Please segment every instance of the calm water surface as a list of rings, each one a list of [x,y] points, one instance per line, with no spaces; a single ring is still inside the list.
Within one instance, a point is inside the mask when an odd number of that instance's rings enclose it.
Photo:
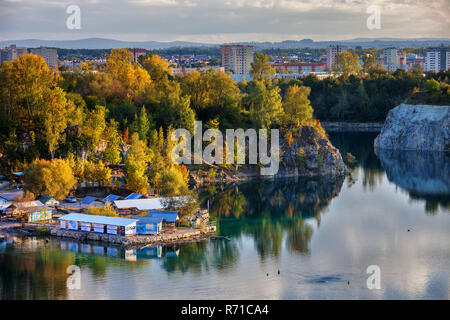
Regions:
[[[227,188],[217,186],[203,189],[200,196],[205,201],[210,200],[211,214],[217,222],[219,234],[231,237],[232,241],[218,240],[163,247],[149,247],[143,250],[126,251],[93,243],[82,243],[36,239],[17,240],[0,243],[0,298],[7,299],[300,299],[449,299],[450,253],[450,156],[441,153],[391,152],[373,152],[374,133],[339,133],[330,136],[343,155],[350,151],[358,160],[351,177],[339,178],[284,179],[265,181],[254,181]],[[66,270],[69,265],[78,265],[81,269],[81,290],[69,290],[66,286]],[[368,265],[378,265],[381,270],[381,290],[369,290],[366,285]]]

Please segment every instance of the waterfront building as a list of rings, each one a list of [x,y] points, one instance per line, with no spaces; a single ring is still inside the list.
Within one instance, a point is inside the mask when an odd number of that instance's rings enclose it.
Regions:
[[[235,74],[246,74],[250,73],[251,68],[251,64],[254,59],[254,46],[248,45],[222,45],[220,47],[222,63],[222,67],[224,67],[225,72],[231,72]]]
[[[161,220],[162,222],[162,227],[165,228],[175,228],[176,224],[179,220],[178,211],[162,210],[149,210],[146,216],[147,218],[151,218]]]
[[[330,45],[332,46],[328,46],[326,50],[326,54],[327,68],[330,70],[332,70],[334,64],[335,58],[338,53],[345,52],[349,49],[348,48],[347,46],[335,45]]]
[[[428,48],[425,60],[425,72],[431,71],[435,71],[437,72],[441,70],[446,70],[450,69],[450,47],[443,46],[437,47],[432,47]]]
[[[71,213],[59,218],[60,224],[60,229],[89,232],[114,235],[127,236],[136,234],[136,224],[137,220],[133,219],[92,215],[85,214]]]
[[[143,234],[141,235],[150,234],[158,234],[163,228],[163,218],[159,217],[135,217],[137,218],[132,218],[137,221],[136,228],[137,235],[138,234]]]
[[[58,63],[58,58],[57,49],[55,48],[50,48],[42,46],[40,48],[30,49],[31,54],[32,53],[43,57],[48,67],[56,67]]]

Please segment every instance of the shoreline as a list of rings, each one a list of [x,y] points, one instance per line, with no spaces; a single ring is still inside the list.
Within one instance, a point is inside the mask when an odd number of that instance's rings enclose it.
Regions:
[[[207,240],[212,236],[215,236],[215,230],[206,229],[206,230],[182,227],[172,232],[162,232],[156,235],[144,235],[122,236],[84,232],[82,231],[73,231],[54,228],[49,228],[44,232],[38,232],[37,229],[40,226],[27,226],[23,227],[17,223],[0,224],[0,240],[17,237],[29,237],[44,236],[54,238],[61,238],[72,239],[79,242],[90,241],[119,246],[123,248],[137,248],[150,245],[168,245]]]
[[[331,132],[346,132],[351,131],[372,132],[380,132],[383,127],[384,123],[380,122],[321,122],[322,126],[326,131]]]

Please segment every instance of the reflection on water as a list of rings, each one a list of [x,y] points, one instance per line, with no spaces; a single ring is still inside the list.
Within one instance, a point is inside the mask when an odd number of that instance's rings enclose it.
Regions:
[[[211,186],[200,189],[200,197],[204,204],[209,201],[211,216],[217,221],[218,234],[230,237],[231,241],[221,240],[202,241],[169,246],[146,247],[139,250],[125,250],[93,243],[84,243],[61,240],[16,240],[10,243],[0,243],[0,298],[29,299],[297,299],[416,299],[423,298],[448,299],[449,289],[448,285],[450,260],[450,228],[448,172],[448,156],[380,153],[378,159],[373,150],[374,133],[333,133],[330,138],[343,154],[352,153],[357,160],[350,177],[342,178],[327,177],[268,180],[256,180],[230,186]],[[67,277],[66,268],[73,264],[81,267],[81,290],[68,290],[65,285]],[[368,290],[366,268],[374,263],[381,268],[382,290]]]
[[[255,242],[257,251],[263,259],[271,255],[276,256],[280,255],[285,235],[287,245],[291,250],[306,254],[309,254],[309,244],[313,231],[311,226],[305,223],[305,219],[313,218],[320,227],[321,217],[331,200],[339,194],[345,177],[323,177],[321,178],[292,178],[272,180],[256,180],[225,188],[219,191],[215,187],[204,190],[201,194],[201,198],[210,202],[210,213],[216,220],[222,234],[233,237],[239,237],[243,235],[251,236]]]
[[[439,205],[448,209],[450,208],[450,154],[442,152],[405,151],[377,149],[376,152],[386,173],[387,178],[401,188],[408,192],[413,199],[424,199],[426,204],[425,207],[427,212],[432,213],[437,212]]]

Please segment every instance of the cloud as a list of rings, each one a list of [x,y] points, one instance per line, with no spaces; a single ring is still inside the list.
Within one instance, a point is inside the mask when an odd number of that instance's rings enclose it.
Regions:
[[[59,39],[109,35],[117,39],[148,40],[180,40],[220,42],[225,41],[263,40],[276,41],[290,39],[312,38],[316,40],[330,40],[349,39],[357,37],[450,37],[450,16],[447,0],[206,0],[77,0],[76,4],[80,6],[82,14],[82,29],[73,31],[65,28],[66,13],[64,9],[75,1],[69,0],[1,0],[0,5],[0,39],[29,38],[32,34],[39,38],[55,37]],[[367,30],[366,21],[369,15],[365,11],[369,5],[379,5],[381,10],[381,30]]]

